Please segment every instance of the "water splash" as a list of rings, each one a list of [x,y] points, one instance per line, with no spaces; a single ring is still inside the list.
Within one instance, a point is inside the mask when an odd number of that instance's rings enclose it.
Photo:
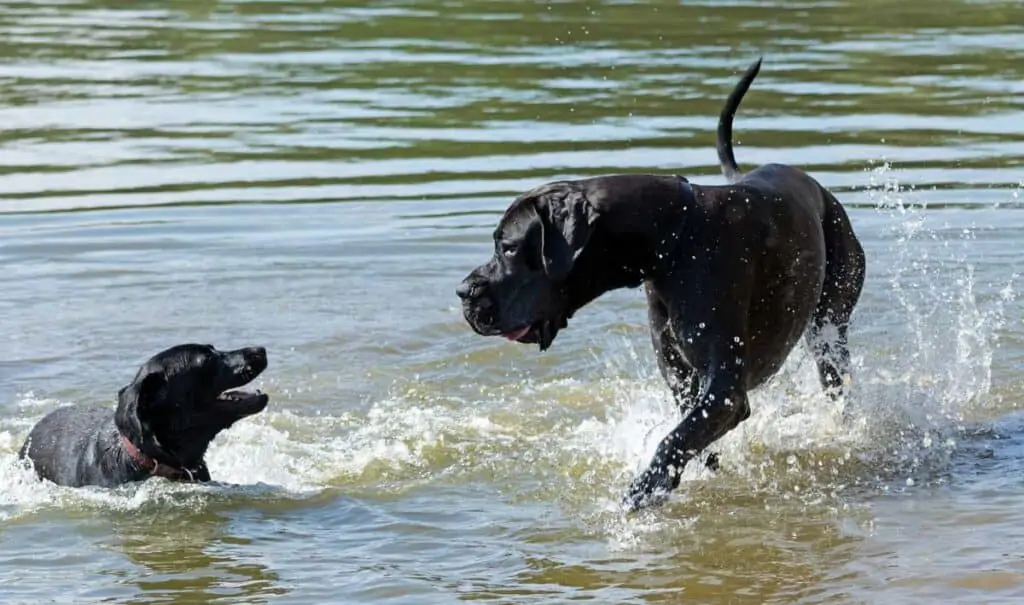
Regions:
[[[684,530],[698,515],[704,487],[735,486],[736,492],[769,494],[815,505],[825,500],[842,507],[845,486],[896,481],[920,483],[920,477],[942,467],[957,448],[964,428],[1004,409],[992,392],[992,361],[1006,307],[1016,298],[1013,280],[996,285],[994,298],[978,295],[992,284],[981,284],[969,253],[974,231],[954,233],[935,224],[924,205],[912,203],[913,194],[900,186],[886,163],[871,174],[875,214],[889,226],[869,254],[869,283],[854,319],[852,343],[855,380],[849,398],[853,421],[843,424],[840,409],[822,397],[814,363],[800,345],[775,378],[751,394],[752,416],[712,447],[721,454],[722,470],[713,474],[697,463],[687,467],[669,514],[652,513],[627,519],[618,512],[618,499],[630,479],[646,465],[658,442],[681,418],[657,370],[646,333],[601,336],[604,354],[594,354],[595,377],[510,381],[499,388],[466,388],[409,378],[364,411],[306,416],[281,408],[241,422],[214,441],[208,459],[216,485],[188,486],[158,480],[116,490],[69,490],[38,482],[16,459],[16,451],[32,423],[62,402],[21,396],[18,417],[0,419],[0,518],[25,514],[42,507],[104,507],[126,511],[151,506],[201,507],[214,498],[303,498],[327,489],[388,490],[425,482],[487,482],[507,497],[556,503],[590,529],[625,547],[672,524]],[[346,409],[346,405],[324,402],[323,409]]]
[[[718,478],[698,464],[689,465],[683,475],[683,486],[673,496],[674,509],[670,515],[644,514],[633,520],[621,516],[613,505],[616,493],[608,494],[594,517],[615,547],[631,547],[649,533],[665,532],[664,523],[678,523],[680,515],[697,514],[688,504],[704,483],[740,482],[745,490],[766,492],[818,506],[823,500],[845,507],[847,488],[905,489],[942,479],[964,436],[973,427],[1007,410],[993,391],[992,363],[1008,305],[1015,299],[1014,274],[1006,282],[980,286],[970,252],[976,233],[969,228],[952,235],[929,214],[925,205],[912,203],[913,193],[899,185],[887,163],[873,170],[871,192],[877,213],[888,225],[882,248],[869,251],[869,283],[855,318],[851,336],[855,382],[847,397],[853,420],[844,424],[840,406],[830,404],[822,395],[812,357],[799,345],[774,380],[751,394],[752,416],[711,448],[721,453],[723,468]],[[595,451],[618,466],[617,488],[647,464],[659,439],[680,419],[658,377],[650,377],[639,384],[625,384],[607,421],[587,420],[576,431],[578,448]],[[999,292],[996,297],[980,297],[978,290]],[[635,360],[635,351],[628,350],[624,359]]]
[[[71,509],[102,509],[120,511],[135,511],[153,508],[200,509],[213,500],[236,497],[249,498],[276,497],[304,498],[318,488],[301,471],[303,456],[294,453],[301,445],[288,441],[287,432],[273,422],[244,421],[218,438],[208,455],[208,462],[215,478],[213,483],[202,485],[176,483],[159,479],[123,486],[117,489],[69,488],[38,480],[28,464],[17,457],[17,452],[31,427],[45,412],[70,403],[38,398],[27,392],[17,402],[19,408],[39,413],[30,417],[3,418],[0,422],[0,520],[26,515],[51,507]]]
[[[332,487],[343,486],[354,489],[370,485],[379,487],[389,481],[406,481],[425,470],[439,473],[463,460],[484,456],[499,457],[518,436],[516,426],[507,426],[458,402],[441,401],[411,387],[373,405],[365,415],[355,414],[304,416],[287,410],[268,412],[240,421],[216,438],[206,456],[214,481],[204,485],[174,483],[159,478],[114,489],[60,487],[37,479],[26,463],[17,459],[17,452],[31,427],[47,412],[71,402],[39,399],[30,393],[20,396],[17,407],[33,415],[0,419],[0,520],[27,514],[46,507],[80,509],[97,507],[120,511],[162,507],[200,509],[217,499],[285,498],[303,499]]]

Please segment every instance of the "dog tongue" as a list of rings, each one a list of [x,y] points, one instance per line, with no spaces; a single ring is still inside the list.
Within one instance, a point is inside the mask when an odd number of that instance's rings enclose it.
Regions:
[[[527,334],[532,326],[528,326],[509,332],[502,334],[502,336],[511,341],[517,341]]]

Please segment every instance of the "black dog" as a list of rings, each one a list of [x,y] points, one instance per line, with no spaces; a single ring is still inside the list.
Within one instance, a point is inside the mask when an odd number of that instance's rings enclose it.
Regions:
[[[204,460],[207,448],[216,435],[243,418],[262,411],[268,403],[268,395],[231,390],[244,386],[258,376],[267,366],[266,350],[261,347],[222,352],[209,345],[187,344],[170,348],[152,357],[140,368],[133,381],[119,391],[116,412],[101,406],[67,406],[53,411],[35,425],[18,455],[31,461],[38,475],[57,484],[76,487],[87,485],[111,487],[156,475],[175,480],[210,481],[210,475]]]
[[[660,500],[678,485],[683,466],[750,415],[747,393],[776,373],[802,334],[813,351],[823,387],[833,398],[841,396],[849,377],[848,322],[862,290],[865,268],[864,254],[842,206],[831,193],[800,169],[773,163],[741,175],[731,145],[732,117],[760,68],[760,59],[750,66],[727,100],[718,124],[717,152],[728,186],[695,186],[680,176],[614,175],[546,184],[520,195],[505,212],[494,233],[495,253],[489,262],[473,270],[457,288],[466,320],[481,336],[495,335],[547,349],[576,311],[608,290],[645,285],[652,339],[659,366],[685,417],[660,444],[648,468],[633,482],[624,502],[631,510]]]

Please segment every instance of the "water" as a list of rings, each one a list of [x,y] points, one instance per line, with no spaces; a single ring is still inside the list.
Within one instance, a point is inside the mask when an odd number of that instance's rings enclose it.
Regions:
[[[0,9],[0,496],[0,603],[451,603],[466,599],[510,603],[930,603],[1019,603],[1024,597],[1024,413],[1024,326],[1019,296],[1024,177],[1024,7],[1014,2],[951,0],[940,7],[918,0],[883,6],[858,2],[507,2],[110,2],[4,2]],[[820,395],[810,360],[798,350],[776,381],[752,395],[753,417],[719,443],[723,467],[716,476],[694,466],[668,506],[625,518],[613,505],[676,417],[650,351],[641,293],[618,291],[583,309],[548,352],[473,335],[460,317],[453,288],[490,251],[490,230],[515,193],[553,178],[623,171],[676,172],[702,183],[720,183],[713,146],[714,118],[739,72],[761,51],[766,63],[736,121],[740,165],[782,160],[804,166],[843,199],[869,256],[868,281],[851,336],[856,369],[851,428]],[[15,453],[34,421],[61,404],[110,402],[148,356],[174,343],[268,346],[271,362],[259,385],[272,396],[269,410],[218,437],[208,458],[214,485],[174,485],[160,479],[115,490],[65,489],[39,483],[15,464]]]

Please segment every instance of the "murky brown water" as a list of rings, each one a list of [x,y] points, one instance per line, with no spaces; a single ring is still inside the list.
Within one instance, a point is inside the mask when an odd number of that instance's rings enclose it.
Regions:
[[[1024,235],[1024,5],[1018,2],[662,2],[112,2],[67,0],[0,4],[0,603],[450,603],[468,599],[508,603],[1024,603],[1024,382],[1024,324],[1017,294]],[[799,351],[776,382],[754,395],[752,419],[721,442],[723,469],[716,476],[695,468],[668,507],[625,518],[613,504],[675,417],[650,350],[640,292],[615,292],[585,309],[549,352],[476,337],[461,319],[453,289],[464,274],[489,254],[491,228],[515,193],[552,178],[624,171],[672,171],[706,183],[720,182],[712,143],[717,112],[741,69],[762,51],[767,61],[735,124],[741,165],[781,160],[806,167],[846,203],[869,255],[869,281],[855,321],[855,427],[843,428],[820,396],[809,360]],[[156,481],[112,491],[59,489],[38,483],[15,466],[15,452],[34,421],[61,403],[109,402],[147,356],[171,344],[190,341],[269,347],[271,410],[219,437],[209,462],[217,484],[195,488]]]

